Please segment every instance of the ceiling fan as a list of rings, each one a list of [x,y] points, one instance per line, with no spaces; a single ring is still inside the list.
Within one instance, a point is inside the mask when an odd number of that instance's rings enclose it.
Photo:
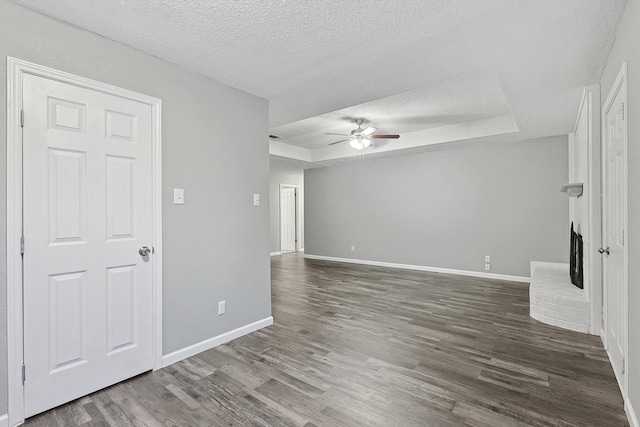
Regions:
[[[358,128],[351,131],[350,134],[330,133],[325,133],[328,135],[333,135],[346,136],[347,138],[328,144],[330,145],[334,145],[342,142],[349,141],[350,146],[355,149],[361,150],[372,145],[372,139],[398,139],[401,135],[379,134],[375,134],[377,129],[374,127],[368,127],[364,129],[361,127],[365,119],[359,118],[354,120],[358,127]]]

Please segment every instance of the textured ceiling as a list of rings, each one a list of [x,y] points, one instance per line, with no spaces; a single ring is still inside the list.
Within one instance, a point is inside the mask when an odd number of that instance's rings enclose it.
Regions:
[[[510,114],[510,109],[497,80],[494,76],[484,75],[446,81],[436,85],[406,92],[291,123],[271,128],[271,133],[278,136],[280,141],[312,150],[323,148],[329,144],[344,138],[325,134],[326,132],[347,134],[358,126],[353,122],[357,118],[367,119],[362,127],[375,126],[378,134],[404,134],[421,130],[490,118]]]
[[[338,129],[349,130],[340,119],[355,114],[380,121],[380,129],[392,131],[427,129],[435,120],[447,125],[459,118],[462,122],[504,113],[506,107],[517,125],[517,139],[568,133],[574,122],[583,85],[598,83],[626,3],[622,0],[313,0],[306,1],[168,0],[14,0],[20,4],[178,64],[227,85],[269,100],[271,126],[286,133],[289,128],[280,126],[343,109],[335,115],[318,118],[315,128],[305,121],[291,126],[308,135],[313,131],[318,138],[298,138],[311,147],[320,146],[320,134]],[[467,94],[466,84],[477,80],[481,87]],[[425,98],[449,109],[443,112],[424,102]],[[492,100],[482,100],[485,89]]]

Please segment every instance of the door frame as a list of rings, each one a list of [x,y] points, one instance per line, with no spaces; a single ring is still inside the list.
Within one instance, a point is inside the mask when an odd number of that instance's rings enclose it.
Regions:
[[[153,370],[162,368],[162,197],[161,142],[161,100],[131,91],[11,57],[7,57],[7,221],[6,230],[7,260],[7,329],[8,421],[9,425],[15,425],[24,421],[24,386],[22,382],[22,369],[24,357],[23,341],[24,337],[23,310],[23,279],[21,247],[23,208],[22,132],[21,119],[23,77],[27,74],[125,98],[149,105],[152,113],[152,244],[155,251],[152,261],[152,274]]]
[[[618,75],[610,90],[602,109],[602,154],[602,171],[601,175],[603,196],[602,211],[602,246],[607,245],[606,216],[607,208],[604,197],[607,188],[606,149],[607,138],[606,133],[606,115],[618,93],[622,92],[624,97],[623,113],[625,118],[625,138],[623,142],[623,151],[625,167],[623,178],[623,191],[625,198],[623,209],[624,248],[623,255],[623,278],[624,296],[623,313],[624,325],[623,329],[624,347],[623,361],[624,373],[621,377],[622,381],[619,386],[625,402],[628,395],[628,361],[629,325],[628,312],[629,254],[628,201],[629,195],[628,186],[629,180],[628,149],[629,145],[628,112],[627,69],[626,60],[622,65]],[[610,360],[609,349],[608,325],[609,319],[607,311],[607,297],[608,291],[603,259],[602,277],[603,303],[603,317],[601,337]]]
[[[282,189],[287,188],[293,188],[296,190],[295,195],[295,208],[294,206],[295,214],[295,234],[296,238],[295,247],[295,252],[302,251],[301,227],[300,224],[301,219],[300,210],[300,193],[301,185],[287,184],[279,183],[278,204],[278,228],[279,244],[280,252],[282,255],[281,224],[282,220],[281,215],[281,193]]]

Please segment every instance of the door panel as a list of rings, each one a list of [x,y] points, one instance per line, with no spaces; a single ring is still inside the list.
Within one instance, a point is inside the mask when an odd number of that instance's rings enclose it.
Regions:
[[[606,167],[603,200],[604,227],[603,234],[603,244],[609,248],[609,254],[603,255],[604,299],[604,320],[606,345],[613,368],[619,383],[624,391],[624,360],[626,347],[627,315],[627,285],[625,277],[626,266],[625,253],[625,213],[627,208],[626,157],[627,131],[625,120],[625,103],[626,91],[618,87],[615,97],[604,112],[604,167]]]
[[[49,342],[50,366],[51,372],[59,371],[78,364],[86,363],[87,344],[86,329],[86,271],[72,273],[53,275],[49,277]]]
[[[135,281],[135,270],[136,266],[113,267],[107,269],[107,317],[108,339],[108,353],[118,351],[136,345],[135,332],[135,311],[134,292],[136,284]]]
[[[152,174],[151,163],[152,125],[151,106],[124,98],[26,74],[23,80],[23,104],[26,120],[23,134],[24,182],[24,355],[27,377],[25,384],[25,417],[33,415],[153,368],[152,333],[152,274],[150,257],[140,257],[138,248],[152,245]]]
[[[106,160],[107,213],[107,238],[110,242],[116,239],[130,238],[134,238],[134,215],[135,197],[134,166],[137,159],[118,157],[107,155]]]
[[[50,149],[48,150],[49,164],[48,182],[49,186],[48,202],[49,220],[49,239],[51,244],[86,243],[86,209],[87,203],[86,178],[87,172],[86,153],[66,150]]]

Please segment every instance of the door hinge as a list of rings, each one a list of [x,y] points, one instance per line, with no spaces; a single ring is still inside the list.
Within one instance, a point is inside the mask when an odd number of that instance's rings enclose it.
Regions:
[[[26,380],[26,369],[25,365],[22,365],[22,384],[25,384]]]
[[[23,108],[20,113],[20,119],[21,127],[24,127],[24,123],[25,113]]]
[[[20,254],[23,255],[24,255],[24,236],[21,236],[20,241]]]
[[[622,363],[622,374],[625,374],[625,359],[623,356]]]

